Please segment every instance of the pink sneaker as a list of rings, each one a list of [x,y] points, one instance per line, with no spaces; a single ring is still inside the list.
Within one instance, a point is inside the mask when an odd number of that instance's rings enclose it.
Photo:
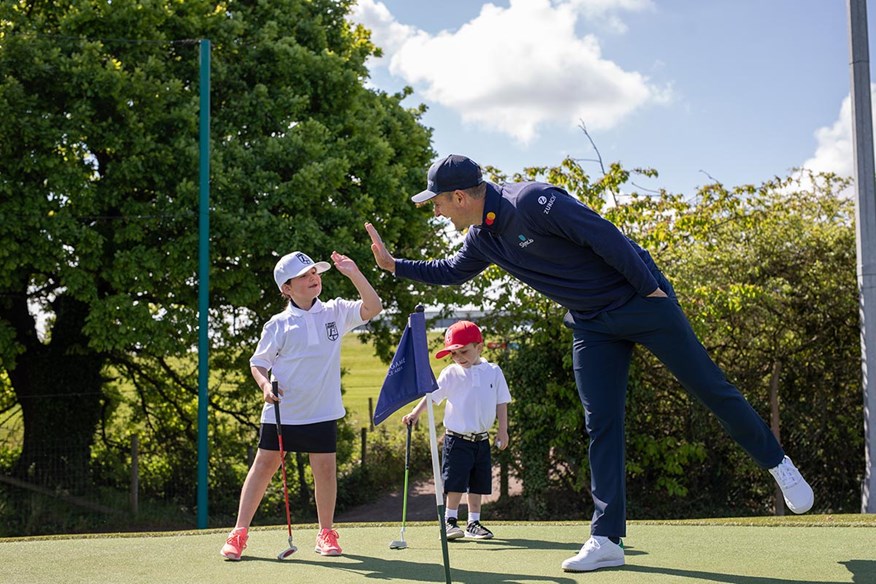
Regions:
[[[319,553],[324,556],[341,556],[342,550],[338,544],[338,534],[335,530],[327,529],[322,529],[317,537],[316,541],[315,552]]]
[[[248,529],[244,527],[232,529],[225,543],[220,552],[221,555],[230,560],[237,561],[241,559],[242,552],[246,547],[246,543],[248,539]]]

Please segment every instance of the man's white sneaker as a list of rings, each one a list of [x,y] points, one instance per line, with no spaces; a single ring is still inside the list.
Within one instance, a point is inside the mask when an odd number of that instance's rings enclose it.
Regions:
[[[615,544],[606,537],[602,536],[592,536],[581,548],[578,554],[562,562],[563,570],[569,572],[586,572],[602,568],[623,566],[625,562],[623,545]]]
[[[781,489],[786,505],[794,513],[801,514],[810,510],[814,503],[814,495],[811,488],[794,465],[789,457],[785,456],[779,465],[769,470]]]

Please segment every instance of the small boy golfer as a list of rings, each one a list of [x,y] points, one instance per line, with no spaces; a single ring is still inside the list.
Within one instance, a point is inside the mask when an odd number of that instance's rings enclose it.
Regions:
[[[457,321],[445,333],[444,348],[436,353],[435,358],[440,360],[449,354],[454,363],[443,369],[438,378],[439,389],[424,397],[402,421],[409,425],[415,423],[426,406],[429,395],[435,404],[447,399],[443,421],[446,433],[443,452],[442,475],[446,497],[446,535],[448,540],[461,538],[490,539],[494,534],[480,523],[481,497],[492,493],[492,470],[489,431],[498,418],[498,429],[495,442],[499,449],[506,449],[509,440],[507,406],[512,398],[500,367],[481,358],[483,339],[481,331],[477,325],[468,321]],[[464,492],[467,492],[468,511],[467,526],[464,532],[458,525],[458,508]]]

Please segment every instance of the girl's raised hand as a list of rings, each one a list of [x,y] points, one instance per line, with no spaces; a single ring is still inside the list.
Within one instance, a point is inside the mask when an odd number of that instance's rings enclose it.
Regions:
[[[330,255],[336,269],[344,275],[349,277],[355,274],[359,271],[355,261],[348,257],[335,251]]]

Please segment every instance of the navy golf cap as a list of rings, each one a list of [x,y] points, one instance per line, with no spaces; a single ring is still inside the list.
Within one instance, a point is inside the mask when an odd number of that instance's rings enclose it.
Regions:
[[[411,197],[412,202],[419,203],[427,201],[440,193],[453,191],[458,189],[462,190],[476,186],[483,182],[482,171],[478,164],[467,157],[460,155],[450,155],[433,163],[428,172],[427,179],[427,189]]]

